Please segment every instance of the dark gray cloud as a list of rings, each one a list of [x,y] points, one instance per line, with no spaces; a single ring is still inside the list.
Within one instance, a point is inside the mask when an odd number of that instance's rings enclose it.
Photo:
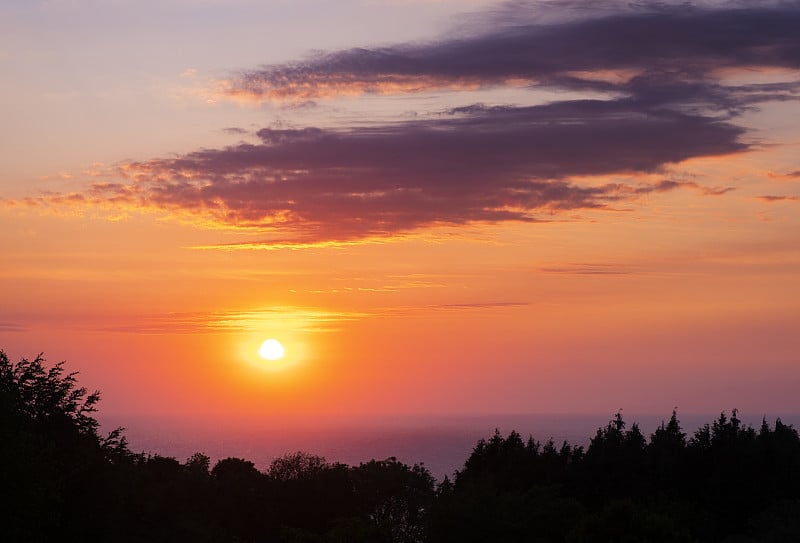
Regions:
[[[665,165],[694,157],[734,153],[748,149],[739,139],[744,130],[723,120],[666,110],[642,111],[632,107],[627,100],[562,102],[543,106],[490,108],[479,106],[458,109],[434,119],[338,130],[307,129],[262,129],[257,134],[263,143],[202,150],[172,159],[159,159],[128,164],[125,169],[132,182],[94,184],[86,198],[202,214],[224,224],[273,230],[278,241],[295,242],[345,240],[402,233],[423,226],[477,222],[521,221],[534,222],[562,210],[601,208],[651,192],[687,188],[703,190],[697,183],[664,182],[654,186],[631,186],[615,183],[585,186],[572,182],[569,177],[657,171]]]
[[[602,9],[578,9],[574,2],[549,3],[546,9],[570,15],[553,22],[542,16],[543,10],[531,8],[532,3],[510,2],[493,14],[489,31],[472,26],[473,33],[425,44],[407,44],[378,48],[358,48],[321,54],[300,62],[269,66],[241,73],[231,81],[230,93],[264,98],[301,99],[362,92],[395,93],[424,91],[436,88],[458,88],[464,85],[494,86],[513,81],[575,89],[625,92],[645,104],[701,104],[708,107],[736,108],[758,100],[791,98],[798,91],[796,82],[725,87],[712,79],[715,70],[757,67],[800,68],[800,3],[795,1],[778,3],[740,2],[711,7],[657,3],[605,4]],[[597,78],[598,74],[613,72],[617,75],[629,73],[633,78]]]
[[[489,106],[478,104],[451,109],[430,118],[336,129],[304,128],[264,128],[256,133],[261,142],[200,150],[174,158],[159,158],[125,164],[123,182],[95,183],[82,193],[45,195],[30,201],[138,206],[190,214],[218,224],[264,230],[266,243],[296,244],[353,240],[397,234],[422,227],[484,222],[549,220],[554,213],[571,210],[613,208],[651,193],[688,189],[704,195],[723,195],[735,187],[708,187],[694,181],[663,180],[652,185],[575,181],[582,177],[656,172],[690,158],[726,155],[746,151],[745,129],[736,124],[738,113],[767,101],[797,99],[800,84],[794,80],[734,84],[721,74],[745,68],[800,68],[800,2],[740,3],[711,7],[654,4],[627,6],[607,2],[598,9],[579,9],[582,3],[560,2],[562,17],[548,18],[525,2],[513,2],[490,14],[491,29],[461,34],[432,43],[332,52],[303,61],[246,72],[232,82],[230,92],[299,101],[355,92],[405,93],[432,89],[519,84],[599,92],[605,99],[579,100],[565,93],[560,101],[534,106]]]

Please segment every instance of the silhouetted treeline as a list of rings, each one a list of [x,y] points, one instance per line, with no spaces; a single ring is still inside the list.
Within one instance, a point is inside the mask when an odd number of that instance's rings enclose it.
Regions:
[[[41,358],[11,363],[0,350],[0,540],[12,542],[86,541],[133,542],[388,542],[773,542],[800,541],[800,438],[792,426],[764,421],[759,429],[742,424],[735,409],[687,437],[675,413],[647,438],[634,423],[629,429],[619,413],[597,433],[586,448],[527,439],[514,432],[479,441],[461,470],[438,484],[423,465],[408,466],[393,458],[349,466],[300,452],[277,458],[263,473],[246,459],[226,458],[211,466],[209,457],[198,453],[186,460],[132,453],[119,429],[103,437],[93,416],[100,395],[78,386],[74,373],[65,373],[62,364],[46,369]]]

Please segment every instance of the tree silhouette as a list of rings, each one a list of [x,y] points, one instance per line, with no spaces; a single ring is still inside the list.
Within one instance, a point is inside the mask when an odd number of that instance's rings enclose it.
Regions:
[[[112,460],[117,461],[130,455],[120,429],[103,438],[98,435],[99,424],[93,417],[100,394],[77,385],[76,372],[65,373],[63,362],[46,369],[41,355],[31,360],[23,359],[15,364],[10,362],[6,354],[0,350],[0,436],[0,465],[6,466],[0,478],[0,487],[8,495],[4,501],[10,505],[0,513],[7,517],[2,525],[9,538],[21,540],[52,540],[58,536],[84,534],[88,537],[112,532],[117,511],[113,509],[115,489],[110,486],[109,467]]]
[[[426,515],[430,508],[434,498],[434,480],[429,471],[422,465],[407,466],[393,457],[382,461],[373,460],[361,464],[352,470],[355,491],[360,513],[368,518],[370,525],[374,527],[381,541],[396,543],[417,543],[425,540]]]
[[[282,482],[312,478],[324,470],[329,467],[323,457],[299,451],[294,453],[284,455],[274,459],[271,463],[268,472],[269,477],[274,480]]]
[[[77,385],[76,373],[65,372],[63,363],[46,368],[42,356],[12,364],[0,350],[0,540],[13,542],[98,541],[141,543],[184,541],[200,542],[427,543],[651,541],[783,542],[800,540],[800,437],[794,428],[777,419],[772,427],[764,418],[758,430],[742,423],[737,410],[725,412],[687,437],[675,412],[646,439],[635,422],[629,428],[620,411],[595,434],[586,448],[522,438],[516,431],[479,440],[461,469],[438,484],[423,465],[406,465],[393,457],[349,466],[301,451],[275,458],[263,474],[251,461],[230,456],[211,465],[211,458],[198,452],[181,463],[176,458],[131,453],[120,428],[102,437],[94,415],[100,395]]]

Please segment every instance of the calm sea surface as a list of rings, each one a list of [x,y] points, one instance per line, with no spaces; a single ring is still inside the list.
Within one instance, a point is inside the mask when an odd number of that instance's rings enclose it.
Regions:
[[[392,456],[407,464],[423,463],[438,480],[461,468],[479,439],[489,438],[497,428],[504,436],[512,430],[517,430],[526,440],[529,434],[542,443],[551,438],[559,445],[565,440],[576,445],[586,445],[599,427],[607,424],[611,416],[579,414],[530,414],[526,415],[396,416],[335,423],[305,423],[296,425],[256,420],[219,423],[186,418],[101,416],[104,431],[119,426],[124,426],[131,450],[174,457],[182,462],[197,451],[211,456],[212,462],[232,456],[253,461],[259,469],[266,469],[274,458],[288,452],[303,451],[323,456],[328,460],[354,465],[373,459],[384,459]],[[628,425],[637,421],[644,435],[649,436],[663,420],[670,418],[668,413],[664,415],[623,415]],[[710,423],[719,415],[678,414],[684,431],[690,436],[701,424]],[[799,426],[800,414],[766,415],[771,426],[777,416],[785,423]],[[763,415],[739,414],[743,421],[758,428]]]

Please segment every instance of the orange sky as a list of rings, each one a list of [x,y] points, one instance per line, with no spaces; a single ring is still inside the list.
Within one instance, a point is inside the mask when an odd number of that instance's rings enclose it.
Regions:
[[[798,411],[800,334],[800,134],[797,130],[800,60],[710,58],[702,41],[660,47],[645,61],[625,57],[609,37],[601,59],[587,54],[576,61],[558,47],[559,34],[594,24],[642,25],[636,12],[611,13],[606,19],[559,8],[509,39],[540,52],[539,34],[547,36],[554,67],[513,65],[511,54],[482,62],[470,49],[503,34],[502,13],[513,15],[514,4],[497,7],[498,26],[480,26],[487,2],[361,6],[357,1],[342,3],[340,20],[385,25],[388,47],[375,28],[348,36],[348,26],[314,35],[325,23],[310,1],[280,23],[298,31],[279,54],[247,21],[255,7],[234,1],[228,20],[214,22],[215,5],[193,7],[177,2],[165,16],[193,15],[200,27],[259,37],[267,66],[260,68],[253,50],[240,57],[233,38],[213,55],[160,56],[152,47],[169,45],[167,29],[137,20],[128,27],[107,7],[90,13],[128,31],[106,49],[92,54],[77,30],[64,30],[65,58],[85,57],[95,64],[57,71],[49,82],[38,73],[59,59],[53,44],[34,45],[35,35],[48,36],[64,5],[6,6],[8,25],[25,20],[31,35],[9,34],[0,43],[0,66],[18,75],[1,89],[12,122],[4,131],[4,172],[0,172],[0,296],[0,347],[15,359],[43,352],[51,362],[65,359],[84,385],[104,391],[102,411],[111,414],[252,415],[282,419],[392,413],[628,412],[712,412],[733,408],[766,414]],[[725,34],[724,17],[799,17],[792,3],[785,12],[701,10],[684,20]],[[257,357],[258,345],[269,336],[283,341],[288,355],[278,370]],[[653,70],[676,60],[710,67],[702,74]],[[425,41],[387,15],[424,20]],[[81,75],[108,82],[104,90],[83,88]],[[184,44],[199,44],[204,37],[185,28],[179,35]],[[154,41],[147,49],[133,44],[149,27]],[[752,50],[770,40],[753,25]],[[384,45],[383,56],[356,58],[376,44]],[[458,12],[478,10],[455,32]],[[70,7],[70,18],[90,12],[82,5]],[[102,68],[116,59],[131,69]]]

